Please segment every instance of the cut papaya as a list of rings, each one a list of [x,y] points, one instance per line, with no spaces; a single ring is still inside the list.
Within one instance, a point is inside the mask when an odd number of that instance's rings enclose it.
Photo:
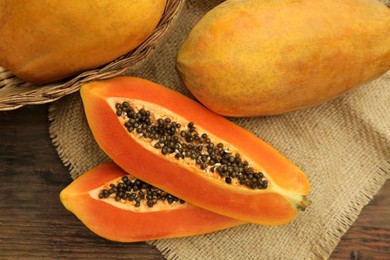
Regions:
[[[97,142],[104,152],[124,170],[145,181],[193,204],[211,211],[247,222],[268,225],[277,225],[289,223],[296,217],[299,209],[303,209],[310,203],[306,196],[309,191],[309,181],[303,172],[294,164],[269,144],[223,117],[214,113],[187,97],[170,89],[147,80],[133,77],[118,77],[109,80],[87,83],[81,87],[81,94],[88,123]]]
[[[242,224],[242,222],[196,207],[137,179],[125,172],[113,162],[107,162],[81,175],[60,193],[60,198],[65,208],[72,212],[92,231],[98,235],[110,240],[124,242],[133,242],[175,237],[179,237],[202,234],[216,231]],[[154,203],[149,204],[150,200]]]

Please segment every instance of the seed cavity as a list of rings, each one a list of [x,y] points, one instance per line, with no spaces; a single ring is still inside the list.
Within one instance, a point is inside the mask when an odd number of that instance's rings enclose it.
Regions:
[[[114,104],[117,116],[125,119],[124,126],[129,132],[138,136],[152,141],[152,146],[160,151],[164,155],[171,155],[178,160],[188,159],[193,161],[196,166],[200,169],[206,172],[218,173],[221,178],[222,182],[228,185],[235,183],[250,189],[266,189],[269,184],[262,172],[256,171],[249,165],[248,161],[243,159],[239,153],[233,153],[222,143],[213,143],[207,133],[199,133],[193,121],[183,125],[167,117],[152,119],[152,112],[143,108],[137,110],[131,106],[130,102],[126,101]]]
[[[140,207],[142,202],[150,208],[151,208],[160,201],[165,201],[170,204],[177,203],[184,204],[185,201],[156,187],[135,178],[135,179],[130,178],[127,176],[123,176],[120,181],[115,184],[111,182],[106,188],[101,190],[98,195],[99,199],[103,199],[112,198],[116,201],[128,202],[132,202],[135,207]]]

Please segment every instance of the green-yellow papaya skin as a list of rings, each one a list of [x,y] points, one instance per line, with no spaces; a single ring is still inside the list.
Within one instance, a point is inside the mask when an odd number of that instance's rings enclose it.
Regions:
[[[177,56],[177,69],[184,83],[196,98],[207,107],[217,113],[227,116],[257,116],[281,114],[322,104],[335,98],[351,89],[375,79],[390,69],[390,9],[376,0],[331,0],[323,1],[301,0],[229,0],[212,9],[196,24],[179,50]]]

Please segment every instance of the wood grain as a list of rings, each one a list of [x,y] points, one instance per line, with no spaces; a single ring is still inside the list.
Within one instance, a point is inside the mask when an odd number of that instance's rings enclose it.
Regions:
[[[116,243],[100,238],[87,229],[77,218],[63,207],[58,197],[61,190],[72,181],[67,168],[63,166],[54,147],[51,142],[48,131],[47,105],[25,107],[14,111],[0,112],[0,259],[130,259],[164,259],[159,251],[145,243]],[[371,203],[365,207],[359,218],[342,239],[330,259],[390,259],[390,184],[389,180]]]

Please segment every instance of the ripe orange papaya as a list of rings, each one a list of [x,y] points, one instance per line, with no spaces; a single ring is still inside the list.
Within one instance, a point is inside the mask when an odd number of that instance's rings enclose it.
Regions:
[[[296,217],[299,209],[303,209],[310,203],[306,196],[309,191],[309,182],[303,171],[274,148],[248,131],[240,127],[223,117],[209,110],[193,100],[175,91],[147,80],[133,77],[118,77],[113,79],[88,83],[81,87],[81,94],[88,123],[96,141],[105,153],[122,168],[140,179],[164,190],[193,204],[211,211],[247,222],[268,225],[278,225],[288,223]]]
[[[328,0],[324,1],[302,0],[297,1],[289,0],[229,0],[220,4],[203,16],[192,29],[187,38],[178,50],[177,57],[177,68],[183,82],[191,93],[204,105],[213,111],[225,116],[259,116],[280,114],[316,106],[334,99],[349,91],[382,75],[390,69],[390,9],[377,0]]]
[[[72,1],[50,0],[30,1],[26,0],[12,1],[0,0],[0,66],[6,68],[25,81],[38,85],[50,83],[76,75],[86,70],[97,68],[133,50],[148,38],[157,26],[163,14],[166,4],[166,0],[94,0]]]
[[[106,162],[80,176],[60,193],[60,198],[65,208],[72,212],[92,231],[98,235],[110,240],[122,242],[132,242],[195,235],[212,232],[238,225],[242,222],[196,207],[186,202],[180,201],[176,198],[150,185],[139,181],[112,162]],[[153,192],[156,202],[152,205],[147,205],[146,197]]]

